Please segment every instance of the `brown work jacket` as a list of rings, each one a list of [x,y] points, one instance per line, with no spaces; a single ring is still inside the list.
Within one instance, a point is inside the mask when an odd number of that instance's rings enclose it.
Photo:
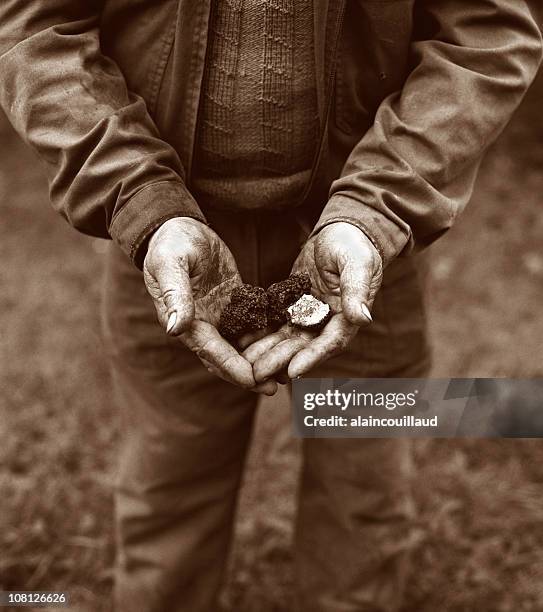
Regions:
[[[315,53],[321,134],[314,156],[313,172],[302,199],[280,205],[297,208],[299,219],[316,231],[333,221],[348,221],[363,230],[377,247],[386,265],[397,256],[425,247],[447,230],[468,201],[482,154],[504,127],[536,73],[543,50],[535,13],[542,0],[314,0]],[[191,194],[191,169],[201,88],[206,53],[211,0],[1,0],[0,5],[0,101],[11,123],[47,164],[52,204],[76,229],[95,236],[112,237],[140,267],[149,235],[166,219],[186,215],[205,221],[205,213]]]

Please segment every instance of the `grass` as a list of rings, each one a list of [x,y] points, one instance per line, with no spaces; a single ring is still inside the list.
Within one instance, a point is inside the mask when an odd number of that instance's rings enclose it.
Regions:
[[[98,330],[103,242],[75,234],[49,209],[44,178],[33,156],[20,144],[5,125],[0,125],[3,149],[0,167],[0,197],[4,211],[0,235],[0,311],[2,335],[0,350],[0,589],[69,590],[76,610],[97,612],[110,610],[113,552],[111,483],[115,461],[117,421]],[[539,111],[543,82],[540,77],[517,116],[485,161],[472,203],[454,229],[434,247],[429,310],[435,348],[435,376],[543,376],[543,323],[538,311],[543,300],[543,217],[540,213],[543,190],[543,130]],[[420,440],[416,444],[417,478],[425,485],[416,487],[419,534],[404,612],[539,611],[543,609],[543,447],[539,441]],[[262,407],[240,504],[236,541],[224,601],[231,612],[289,612],[291,599],[290,543],[299,452],[297,442],[290,437],[288,407],[284,395]]]

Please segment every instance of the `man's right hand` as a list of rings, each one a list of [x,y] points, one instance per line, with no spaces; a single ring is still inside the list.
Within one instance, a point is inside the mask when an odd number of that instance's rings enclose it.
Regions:
[[[169,334],[177,337],[191,350],[195,352],[207,369],[225,380],[257,392],[273,394],[277,385],[271,381],[256,385],[251,364],[230,344],[220,335],[217,329],[220,313],[229,301],[232,289],[242,283],[234,258],[226,245],[213,230],[199,221],[186,217],[169,219],[151,236],[143,268],[145,284],[154,302],[159,321]]]

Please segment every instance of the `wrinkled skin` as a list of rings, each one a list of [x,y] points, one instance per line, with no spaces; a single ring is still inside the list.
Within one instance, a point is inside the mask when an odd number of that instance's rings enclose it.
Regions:
[[[368,313],[382,280],[382,262],[379,253],[363,232],[349,223],[337,222],[324,227],[319,233],[305,244],[292,269],[292,273],[309,273],[314,295],[331,306],[333,316],[320,332],[312,332],[285,325],[277,331],[248,344],[251,339],[244,339],[245,348],[243,355],[253,366],[254,377],[258,383],[274,377],[281,383],[306,373],[320,363],[345,350],[361,326],[370,323]],[[363,305],[369,310],[364,312]]]
[[[235,261],[229,249],[216,233],[203,223],[184,217],[167,220],[153,235],[149,243],[143,269],[146,287],[153,300],[160,324],[197,355],[208,370],[227,381],[257,392],[273,394],[277,385],[272,381],[257,386],[251,365],[217,330],[220,314],[229,301],[232,289],[242,283]]]

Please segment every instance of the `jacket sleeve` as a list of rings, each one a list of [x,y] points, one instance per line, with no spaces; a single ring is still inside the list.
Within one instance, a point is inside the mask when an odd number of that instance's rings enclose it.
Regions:
[[[190,216],[205,222],[205,218],[185,186],[183,168],[175,150],[161,139],[142,99],[129,91],[118,67],[101,53],[99,28],[100,4],[99,0],[1,0],[0,5],[0,102],[13,126],[47,164],[52,205],[77,229],[87,234],[116,240],[139,267],[142,263],[143,246],[151,232],[169,217]]]
[[[536,74],[541,57],[541,34],[532,14],[540,0],[474,0],[468,4],[454,0],[424,0],[416,3],[415,23],[424,25],[411,47],[411,71],[401,91],[386,98],[378,108],[373,125],[356,146],[347,160],[340,177],[332,185],[329,200],[312,234],[328,224],[337,221],[347,221],[359,227],[372,241],[381,254],[385,265],[400,254],[404,255],[427,246],[447,230],[469,200],[482,154],[501,132]]]

